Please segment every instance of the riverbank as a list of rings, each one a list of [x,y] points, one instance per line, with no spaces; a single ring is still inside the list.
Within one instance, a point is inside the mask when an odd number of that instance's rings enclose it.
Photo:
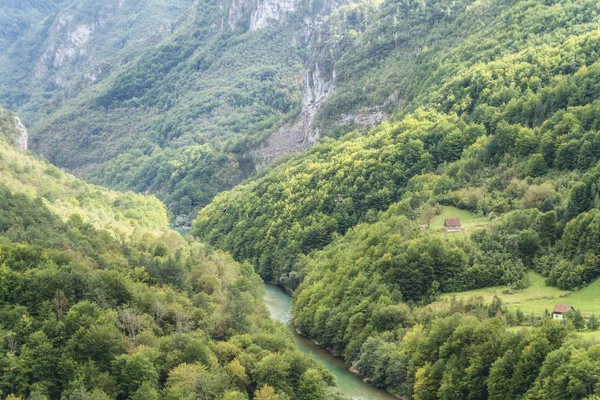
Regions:
[[[340,355],[336,354],[333,349],[327,348],[321,345],[317,340],[313,339],[306,335],[302,333],[299,329],[295,329],[296,335],[300,336],[312,342],[313,345],[329,353],[333,357],[340,360],[343,363],[345,363]],[[365,378],[358,369],[356,369],[354,364],[345,364],[348,372],[353,374],[362,380],[367,385],[375,387],[367,381],[363,380]],[[387,392],[384,392],[398,400],[406,400],[406,399],[398,395]]]
[[[315,341],[300,334],[295,330],[292,324],[292,297],[276,285],[264,283],[265,295],[264,299],[272,318],[285,324],[294,335],[297,347],[303,352],[312,355],[336,376],[341,392],[349,397],[353,400],[398,400],[398,398],[387,392],[377,388],[366,382],[364,382],[360,376],[350,371],[351,366],[347,364],[341,359],[333,355],[325,349],[316,344]]]

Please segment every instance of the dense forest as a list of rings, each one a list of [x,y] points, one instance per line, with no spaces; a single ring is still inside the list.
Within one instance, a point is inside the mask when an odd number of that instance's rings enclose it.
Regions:
[[[23,0],[19,1],[3,0],[0,4],[2,6],[0,10],[0,23],[2,26],[0,33],[0,49],[4,50],[8,47],[36,23],[39,19],[43,19],[45,14],[57,10],[63,0]]]
[[[420,308],[446,293],[507,284],[515,291],[528,287],[528,270],[543,274],[548,285],[574,290],[588,285],[600,275],[597,244],[598,193],[599,64],[598,3],[584,1],[455,3],[444,16],[444,1],[409,5],[406,18],[443,19],[429,34],[439,34],[440,39],[416,52],[410,80],[402,77],[398,90],[405,103],[392,119],[363,135],[355,131],[336,139],[324,139],[306,152],[277,165],[228,192],[218,195],[210,206],[201,211],[192,234],[231,252],[239,260],[251,260],[264,278],[296,290],[295,316],[298,329],[342,356],[375,384],[417,399],[496,398],[584,398],[595,393],[596,372],[588,370],[582,383],[574,383],[578,357],[593,357],[596,348],[566,339],[569,335],[537,315],[538,328],[526,334],[507,331],[505,326],[524,316],[476,313],[467,305],[465,314],[475,314],[478,320]],[[444,207],[465,210],[485,222],[464,235],[451,237],[426,227]],[[372,28],[382,45],[395,46],[396,37],[382,28]],[[380,64],[366,67],[403,75],[403,65]],[[398,47],[422,45],[422,37],[398,39]],[[350,51],[346,54],[372,64],[374,58]],[[473,372],[473,383],[462,376]],[[358,44],[367,42],[368,29]],[[533,343],[540,337],[544,346]]]
[[[253,32],[246,32],[250,16],[247,10],[236,25],[230,26],[221,1],[194,5],[187,17],[171,21],[164,15],[165,28],[140,42],[138,28],[152,29],[155,22],[147,19],[165,14],[162,2],[141,0],[136,3],[159,3],[131,5],[122,10],[116,0],[99,8],[85,4],[79,5],[71,27],[59,30],[60,34],[110,18],[112,27],[136,23],[126,36],[128,45],[115,49],[97,40],[110,33],[93,31],[88,42],[74,49],[82,54],[58,72],[69,76],[43,93],[34,90],[30,99],[18,99],[22,92],[7,84],[7,89],[0,88],[0,99],[30,122],[32,136],[31,147],[54,163],[94,182],[124,191],[151,192],[163,199],[174,219],[179,216],[179,224],[190,224],[196,213],[220,191],[231,188],[255,169],[247,150],[263,140],[270,131],[293,118],[299,112],[302,96],[303,50],[296,37],[299,27],[279,27]],[[57,57],[62,48],[57,34],[56,42],[40,47],[40,51]],[[40,55],[31,53],[21,64],[36,66]],[[130,9],[139,9],[140,14],[123,21]],[[17,44],[11,49],[20,56]],[[11,58],[9,67],[18,62]],[[192,2],[179,0],[178,5]],[[116,16],[105,15],[113,10]],[[50,74],[57,67],[49,67]]]
[[[463,63],[463,69],[453,74],[440,89],[429,93],[430,101],[410,114],[379,126],[364,136],[352,132],[339,140],[325,139],[304,154],[281,164],[217,198],[211,206],[202,211],[195,226],[195,234],[231,251],[237,258],[253,260],[263,275],[276,280],[295,269],[303,255],[324,247],[357,223],[376,221],[379,213],[395,203],[410,220],[421,214],[425,206],[452,205],[486,215],[492,211],[508,221],[514,211],[531,215],[534,208],[545,215],[544,220],[556,226],[555,233],[535,232],[539,240],[529,254],[515,254],[528,267],[541,249],[555,244],[566,229],[566,239],[575,222],[566,226],[573,218],[592,211],[595,205],[595,166],[598,160],[597,118],[598,36],[593,17],[596,5],[581,1],[553,5],[524,7],[522,2],[504,11],[512,17],[559,13],[561,22],[586,14],[591,19],[568,28],[582,33],[563,43],[563,36],[551,24],[520,31],[531,42],[486,63]],[[511,233],[533,226],[521,218],[513,218],[523,225],[496,229],[494,234]],[[555,42],[543,39],[543,46],[534,44],[547,33],[557,38]],[[570,260],[574,254],[561,247],[559,253]],[[228,211],[224,216],[213,212],[226,206]],[[466,43],[455,51],[470,49],[472,43]],[[340,203],[334,202],[339,192],[344,200]],[[577,287],[586,281],[564,284]],[[452,52],[440,50],[440,56]]]
[[[271,321],[263,304],[261,280],[249,264],[238,264],[227,255],[169,230],[165,207],[156,199],[130,193],[121,194],[90,186],[45,163],[35,160],[2,142],[10,133],[4,126],[0,141],[0,388],[3,398],[16,399],[218,399],[344,399],[336,393],[334,376],[311,358],[295,349],[289,333],[282,325]],[[47,192],[57,193],[65,201],[69,201],[67,194],[75,192],[78,203],[66,211]],[[99,215],[93,213],[94,205],[106,205]],[[127,215],[125,202],[136,214]],[[36,174],[43,166],[44,174]]]
[[[294,293],[293,322],[296,330],[341,358],[366,381],[397,396],[418,400],[493,399],[596,399],[600,393],[599,294],[591,292],[600,281],[600,3],[591,0],[251,1],[166,2],[135,0],[139,14],[109,16],[123,1],[94,5],[85,0],[10,2],[0,13],[0,71],[18,70],[18,86],[0,80],[0,99],[31,124],[32,146],[57,166],[16,146],[15,113],[0,111],[0,393],[10,399],[225,399],[292,400],[344,399],[331,372],[294,346],[290,330],[271,320],[262,300],[261,278]],[[318,137],[312,147],[265,164],[253,152],[304,120],[302,146]],[[522,293],[544,287],[557,295],[516,301]],[[589,312],[567,306],[580,293],[585,293]],[[461,232],[444,231],[445,219],[462,220]],[[72,57],[64,68],[42,54]],[[184,237],[168,226],[187,226],[194,219],[190,234]],[[553,314],[552,307],[560,301],[570,310]],[[85,183],[59,167],[90,180]],[[30,44],[39,34],[49,40]]]
[[[138,233],[144,230],[160,235],[167,229],[169,223],[164,205],[155,197],[139,195],[132,192],[120,193],[98,186],[87,184],[82,181],[33,155],[27,154],[13,146],[17,132],[14,127],[14,114],[0,109],[0,183],[13,192],[26,194],[32,198],[38,198],[55,214],[66,220],[76,213],[86,222],[100,229],[108,229],[120,238],[127,239],[136,237]]]
[[[30,125],[57,107],[56,103],[60,104],[127,62],[127,58],[139,53],[144,46],[156,42],[161,36],[161,29],[167,31],[168,26],[178,20],[183,12],[191,5],[193,0],[174,0],[167,2],[156,0],[107,0],[100,3],[89,0],[1,0],[0,7],[0,101],[3,106],[17,112]]]

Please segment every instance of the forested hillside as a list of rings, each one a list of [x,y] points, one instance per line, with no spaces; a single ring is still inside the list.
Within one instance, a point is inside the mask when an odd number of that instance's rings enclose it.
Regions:
[[[153,193],[166,203],[172,221],[184,226],[219,192],[232,188],[276,155],[303,150],[321,136],[339,137],[357,127],[371,126],[389,115],[396,119],[434,101],[445,107],[465,107],[469,99],[458,105],[453,99],[433,99],[432,93],[440,93],[443,84],[469,67],[489,62],[527,51],[541,52],[573,35],[596,29],[594,3],[589,4],[591,11],[581,11],[585,4],[565,3],[560,7],[535,2],[447,1],[413,2],[398,1],[304,2],[254,1],[214,2],[193,5],[179,20],[174,16],[186,6],[183,1],[163,12],[162,5],[149,2],[135,5],[140,13],[123,20],[128,13],[112,2],[97,10],[83,1],[76,6],[61,6],[74,22],[59,29],[53,26],[64,14],[49,19],[52,40],[45,45],[15,44],[5,55],[6,65],[19,69],[5,74],[32,88],[14,87],[9,81],[0,92],[6,104],[25,113],[32,136],[32,148],[48,157],[50,161],[90,181],[117,189]],[[115,15],[106,29],[93,30],[83,44],[58,40],[105,19],[106,12],[115,9]],[[159,14],[176,23],[167,25],[146,41],[135,41],[159,22],[148,16]],[[534,90],[552,75],[568,72],[553,70],[551,59],[540,61],[549,69],[528,85]],[[67,54],[66,65],[47,67],[60,54]],[[22,49],[30,49],[27,60],[9,58],[23,56]],[[115,27],[131,24],[125,34]],[[34,64],[42,75],[30,76]],[[545,24],[549,21],[568,21],[563,25]],[[560,68],[573,68],[565,59]],[[581,65],[586,61],[574,59],[569,63]],[[18,97],[31,92],[25,100]]]
[[[120,55],[125,51],[130,57],[147,45],[159,39],[182,14],[191,5],[193,0],[176,0],[165,2],[158,0],[108,0],[103,2],[71,0],[27,0],[21,1],[1,0],[0,9],[0,102],[3,106],[19,113],[29,126],[82,90],[126,62]]]
[[[333,375],[294,347],[284,326],[271,322],[261,300],[260,277],[294,292],[294,327],[349,363],[364,379],[396,395],[417,400],[494,399],[595,399],[600,393],[599,297],[593,293],[600,276],[600,3],[590,0],[324,0],[108,1],[67,0],[51,2],[8,2],[0,15],[0,75],[19,82],[0,81],[0,99],[30,119],[31,145],[50,161],[111,190],[88,184],[25,151],[24,132],[11,112],[0,111],[0,391],[11,398],[118,399],[339,399]],[[524,314],[517,299],[508,308],[501,298],[520,295],[527,290],[552,290],[557,296],[539,300]],[[188,239],[169,229],[168,224],[187,226],[197,214]],[[569,295],[590,303],[584,312],[569,307]],[[460,225],[460,232],[445,231],[445,220]],[[500,294],[486,298],[468,296],[486,291]],[[550,313],[557,301],[566,312]]]
[[[261,280],[249,264],[237,264],[229,256],[169,230],[164,206],[155,198],[113,192],[81,182],[49,164],[38,161],[2,140],[13,133],[3,124],[0,129],[0,392],[3,398],[16,399],[205,399],[336,399],[335,379],[329,372],[294,347],[289,332],[280,324],[271,321],[263,304]]]
[[[358,222],[373,220],[393,203],[400,202],[411,219],[419,215],[425,202],[452,204],[487,215],[491,210],[500,215],[516,209],[538,208],[542,212],[555,211],[562,225],[593,206],[591,187],[598,154],[596,150],[597,111],[598,50],[600,43],[597,27],[597,4],[583,1],[546,5],[533,1],[510,6],[500,2],[497,6],[505,11],[496,20],[496,38],[502,38],[506,18],[510,15],[525,41],[517,47],[518,38],[505,34],[505,48],[515,42],[514,52],[501,51],[502,45],[494,44],[495,57],[487,63],[453,62],[479,42],[476,34],[452,51],[440,48],[438,56],[455,67],[448,75],[438,76],[439,69],[428,79],[446,83],[437,91],[428,91],[429,101],[409,115],[379,126],[366,135],[351,133],[339,140],[325,139],[305,153],[216,198],[200,215],[194,233],[231,251],[237,258],[253,260],[263,275],[277,279],[291,271],[301,255],[323,247]],[[535,16],[558,19],[556,25],[531,26],[517,21]],[[472,7],[459,20],[480,19],[477,7]],[[214,211],[228,207],[226,215]],[[334,202],[339,193],[344,200],[340,203]]]
[[[598,3],[589,1],[531,1],[454,2],[451,9],[443,1],[400,5],[392,18],[406,18],[416,28],[406,37],[382,23],[376,37],[383,46],[370,57],[358,50],[346,54],[358,63],[348,63],[366,73],[363,86],[352,79],[348,98],[361,102],[355,91],[368,87],[364,102],[396,81],[402,108],[392,119],[363,135],[354,131],[336,140],[326,138],[309,150],[216,197],[212,204],[200,212],[192,234],[231,252],[238,260],[251,260],[262,277],[296,289],[295,315],[297,328],[343,356],[370,380],[399,394],[419,399],[491,398],[495,399],[584,398],[594,394],[598,372],[581,366],[593,361],[597,348],[567,338],[568,328],[541,321],[543,309],[530,319],[537,330],[518,334],[506,331],[506,324],[522,324],[525,317],[478,305],[450,306],[449,310],[420,308],[443,293],[504,284],[517,291],[529,285],[527,270],[540,272],[550,285],[577,290],[600,276],[599,251],[597,247],[599,130],[600,37]],[[481,221],[456,234],[440,233],[442,226],[428,227],[442,210],[466,213]],[[411,57],[397,64],[372,63],[397,43],[398,49],[413,49]],[[329,105],[344,108],[344,99],[333,96]],[[444,21],[426,29],[431,18]],[[389,1],[380,10],[396,10]],[[475,316],[453,316],[454,311]],[[368,71],[388,72],[370,75]]]
[[[24,194],[31,198],[38,198],[55,214],[66,220],[77,214],[83,221],[101,229],[108,229],[121,239],[129,239],[138,235],[142,229],[155,233],[163,233],[169,230],[169,223],[164,205],[155,197],[139,195],[132,192],[120,193],[97,186],[87,184],[71,175],[44,161],[39,160],[33,155],[28,155],[14,145],[14,138],[16,134],[14,115],[0,108],[0,171],[0,183],[12,192]]]
[[[0,25],[2,28],[0,31],[0,49],[3,51],[9,47],[30,28],[50,13],[56,11],[64,0],[22,0],[18,1],[12,0],[2,0],[0,3]]]
[[[319,16],[337,5],[327,3],[314,10],[302,2],[295,2],[289,13],[271,14],[281,6],[275,1],[260,3],[249,1],[232,2],[212,1],[195,5],[162,41],[147,47],[141,53],[124,50],[120,56],[124,64],[94,76],[98,79],[68,99],[55,99],[47,104],[47,115],[39,115],[32,127],[32,147],[45,155],[54,163],[87,177],[94,182],[122,190],[150,191],[163,199],[180,223],[185,224],[219,192],[232,187],[255,169],[249,150],[265,139],[273,130],[295,118],[301,110],[306,59],[311,51],[307,46],[318,33],[306,30]]]
[[[355,126],[370,126],[386,117],[399,103],[403,104],[398,85],[387,86],[375,97],[359,101],[359,96],[349,93],[349,81],[361,81],[365,75],[381,74],[370,66],[354,71],[354,61],[345,59],[349,53],[362,54],[376,64],[407,58],[420,44],[397,39],[395,48],[367,49],[380,35],[376,31],[390,9],[378,8],[379,3],[370,1],[281,2],[276,0],[262,2],[244,1],[224,2],[219,0],[197,5],[160,41],[141,52],[124,49],[118,56],[119,62],[108,61],[90,70],[81,82],[73,82],[63,95],[48,100],[32,124],[32,147],[45,155],[53,162],[97,183],[123,190],[150,191],[161,198],[180,224],[185,224],[220,191],[231,188],[275,156],[298,151],[309,146],[322,135],[337,136]],[[461,7],[446,14],[438,12],[446,3],[424,8],[423,24],[428,26],[448,26]],[[351,104],[339,98],[347,94],[357,100]],[[396,21],[398,26],[412,24],[412,19]],[[371,91],[371,85],[361,86],[363,91]],[[411,69],[395,68],[394,73]],[[327,101],[333,94],[332,105]]]
[[[441,1],[429,3],[386,2],[382,4],[367,0],[314,2],[310,1],[216,1],[195,5],[178,22],[152,40],[117,51],[105,45],[102,55],[87,56],[89,44],[67,44],[79,55],[73,61],[78,69],[87,68],[82,76],[59,77],[46,92],[24,100],[12,99],[9,91],[24,92],[8,85],[5,103],[28,114],[33,138],[31,147],[47,156],[52,162],[96,183],[122,190],[149,191],[162,199],[179,224],[185,224],[220,191],[229,189],[277,155],[295,152],[309,146],[321,136],[338,136],[356,127],[372,126],[393,112],[405,112],[417,93],[434,89],[440,82],[422,82],[437,65],[443,49],[463,44],[464,37],[450,34],[462,28],[486,36],[487,23],[496,16],[487,3],[469,6],[478,23],[474,24],[461,18],[470,1]],[[91,38],[105,38],[108,43],[124,41],[122,31],[93,32]],[[141,27],[152,26],[147,17],[156,7],[147,3],[140,15],[131,18]],[[92,6],[78,4],[76,20],[85,21]],[[46,82],[55,78],[21,76],[19,82]],[[120,16],[121,9],[109,3],[97,12],[99,20],[112,6]],[[469,63],[484,55],[484,51],[473,54]],[[502,43],[487,43],[499,51]],[[66,75],[65,67],[59,67],[56,73]],[[448,76],[454,72],[448,59]],[[115,24],[127,24],[115,16]],[[45,52],[53,57],[54,47]],[[90,25],[72,26],[66,31]],[[79,62],[83,58],[94,62]]]

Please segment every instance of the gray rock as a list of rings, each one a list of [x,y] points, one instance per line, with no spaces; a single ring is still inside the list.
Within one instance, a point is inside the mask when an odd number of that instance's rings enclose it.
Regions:
[[[15,127],[17,132],[17,135],[15,139],[16,144],[21,150],[26,151],[28,147],[28,132],[26,128],[19,118],[20,117],[14,116],[15,123]]]

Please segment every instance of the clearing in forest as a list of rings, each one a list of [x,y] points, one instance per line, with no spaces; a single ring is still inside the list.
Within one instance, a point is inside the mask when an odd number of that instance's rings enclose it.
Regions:
[[[476,215],[466,210],[462,210],[452,206],[442,206],[442,210],[441,213],[432,218],[430,224],[430,229],[436,231],[444,231],[444,221],[448,218],[459,218],[461,225],[461,232],[448,232],[449,235],[464,233],[470,233],[476,229],[484,227],[491,222],[485,217]]]
[[[532,314],[539,315],[543,314],[546,309],[551,313],[555,304],[568,304],[573,306],[577,310],[581,311],[585,315],[593,314],[600,315],[600,279],[595,281],[588,286],[580,290],[571,292],[572,291],[562,290],[555,287],[546,286],[544,277],[539,274],[534,272],[530,272],[529,277],[531,285],[523,290],[515,291],[511,291],[508,286],[503,286],[493,287],[443,295],[443,299],[450,299],[453,295],[458,299],[467,299],[478,296],[482,296],[487,304],[496,296],[501,299],[504,304],[510,309],[514,310],[519,309],[527,315]]]

